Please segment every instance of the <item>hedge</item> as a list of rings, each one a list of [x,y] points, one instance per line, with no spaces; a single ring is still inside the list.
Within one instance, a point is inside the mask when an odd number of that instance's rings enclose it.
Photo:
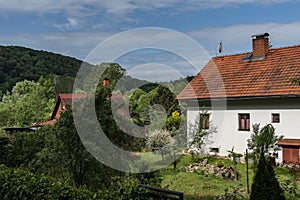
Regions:
[[[104,200],[121,199],[126,200],[133,199],[137,200],[152,199],[147,197],[147,192],[143,189],[135,185],[127,185],[123,190],[122,198],[119,191],[110,192],[106,191],[102,191],[92,192],[85,188],[80,188],[78,189],[69,185],[58,182],[53,182],[50,178],[43,175],[37,175],[21,169],[17,169],[9,168],[4,165],[0,165],[0,199],[19,200],[66,200],[70,199],[75,200],[85,200],[89,199],[100,200]]]
[[[66,199],[78,200],[93,199],[114,199],[113,194],[101,192],[94,193],[90,191],[85,188],[78,189],[62,183],[58,182],[53,182],[47,177],[43,175],[36,175],[24,170],[19,169],[15,169],[9,168],[3,165],[0,165],[0,199],[19,200],[47,200],[51,199],[55,200]]]

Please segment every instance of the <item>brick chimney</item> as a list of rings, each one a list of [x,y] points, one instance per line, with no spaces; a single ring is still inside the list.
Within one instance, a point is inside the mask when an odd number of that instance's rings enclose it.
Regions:
[[[264,33],[264,34],[253,35],[252,38],[253,55],[254,59],[256,57],[265,57],[269,50],[269,35],[268,33]]]
[[[103,87],[107,87],[109,84],[109,79],[107,78],[105,78],[102,83]]]

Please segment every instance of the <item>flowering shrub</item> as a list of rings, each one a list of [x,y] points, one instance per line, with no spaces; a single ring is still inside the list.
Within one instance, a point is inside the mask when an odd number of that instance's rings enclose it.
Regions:
[[[147,146],[149,151],[153,151],[157,153],[159,153],[163,156],[165,154],[169,152],[170,145],[171,146],[174,142],[174,140],[169,131],[163,130],[156,130],[149,132],[146,138],[146,144]]]

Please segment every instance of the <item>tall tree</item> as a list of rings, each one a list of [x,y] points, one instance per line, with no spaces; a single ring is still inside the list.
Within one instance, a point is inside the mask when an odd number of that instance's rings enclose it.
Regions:
[[[262,149],[257,169],[257,171],[253,180],[252,188],[251,189],[250,200],[285,200],[285,198],[282,190],[276,178],[274,170],[270,163],[271,162],[266,162],[265,157],[263,153]]]
[[[0,103],[0,126],[15,126],[22,127],[31,126],[33,123],[49,119],[54,104],[55,98],[54,86],[51,80],[41,77],[38,82],[31,81],[25,80],[16,84],[13,88],[11,93],[7,92]]]
[[[179,104],[177,100],[176,99],[175,95],[171,90],[166,87],[162,85],[159,85],[159,86],[156,93],[152,98],[150,102],[152,104],[150,105],[157,104],[163,106],[166,111],[168,116],[171,116],[172,112],[180,110],[179,109]]]
[[[260,129],[260,124],[254,124],[253,127],[253,132],[250,137],[251,138],[247,140],[248,144],[247,145],[250,150],[252,150],[253,159],[254,161],[254,165],[257,166],[257,163],[259,159],[260,155],[264,155],[269,153],[270,152],[275,152],[279,150],[280,149],[278,145],[276,144],[278,140],[282,139],[283,137],[284,136],[279,136],[275,134],[275,128],[270,124],[265,125],[264,127]],[[254,167],[254,172],[256,169],[256,167]]]

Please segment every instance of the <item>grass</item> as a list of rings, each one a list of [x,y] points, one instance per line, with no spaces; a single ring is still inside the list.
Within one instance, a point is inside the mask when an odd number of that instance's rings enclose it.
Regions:
[[[246,171],[246,165],[242,163],[237,163],[237,170],[240,176],[238,181],[226,180],[216,176],[212,174],[205,174],[202,170],[191,172],[186,172],[185,167],[193,163],[198,162],[202,162],[203,159],[196,159],[189,155],[184,155],[178,160],[176,169],[171,165],[159,171],[159,173],[162,179],[162,183],[161,184],[162,188],[183,192],[186,200],[213,199],[215,196],[224,194],[226,189],[231,193],[236,185],[240,188],[239,193],[243,194],[247,199],[250,197],[247,194]],[[292,187],[293,179],[289,169],[282,168],[276,167],[275,170],[278,179],[282,187],[289,182],[288,187]],[[233,164],[230,160],[213,158],[214,157],[208,157],[208,162],[215,165],[221,162],[225,165],[233,166]],[[249,186],[251,190],[252,179],[254,175],[253,170],[251,165],[249,168]],[[300,183],[298,180],[297,185],[297,193],[300,194]],[[298,172],[297,177],[300,181],[300,176]],[[291,195],[291,197],[287,199],[294,199]],[[289,197],[288,193],[286,196]]]

